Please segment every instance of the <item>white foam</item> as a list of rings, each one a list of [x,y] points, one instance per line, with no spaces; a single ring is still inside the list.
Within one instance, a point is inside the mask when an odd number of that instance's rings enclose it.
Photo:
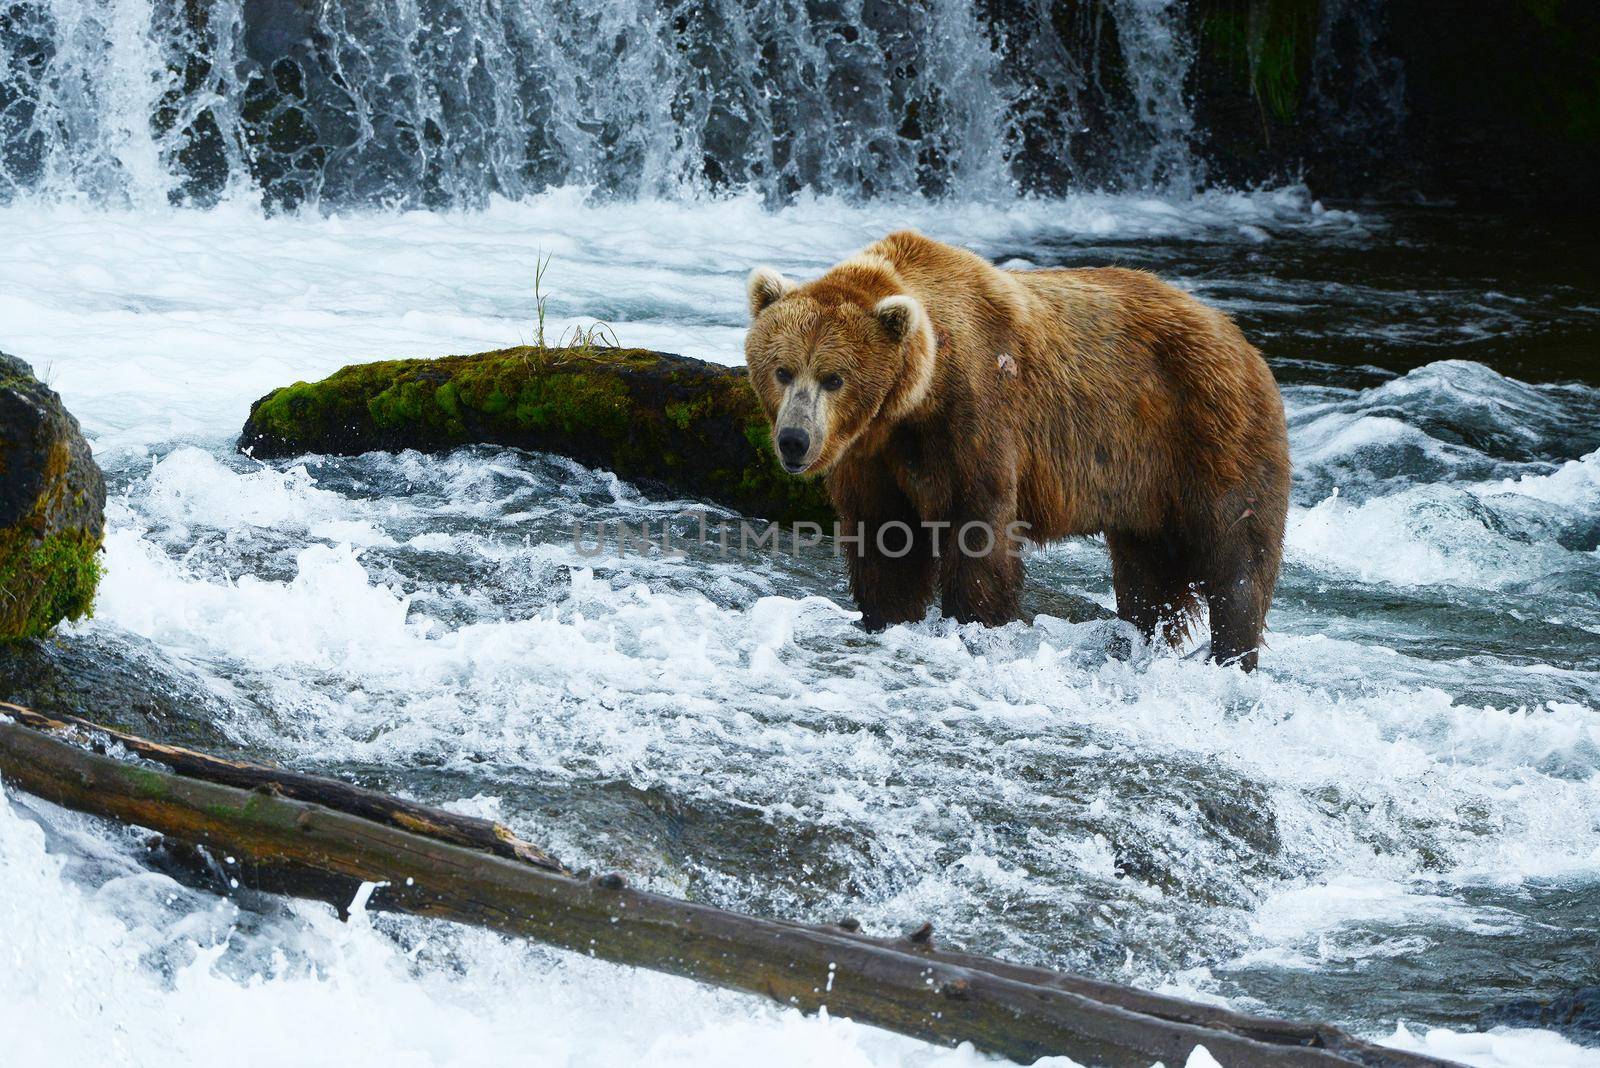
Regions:
[[[325,906],[296,905],[290,919],[270,919],[262,940],[278,949],[252,954],[246,947],[260,936],[233,931],[234,909],[219,902],[202,925],[185,907],[194,899],[165,877],[143,874],[116,850],[106,851],[100,862],[122,871],[91,891],[66,876],[37,825],[22,816],[0,786],[0,1022],[8,1064],[135,1068],[152,1063],[333,1066],[382,1062],[438,1068],[503,1063],[640,1063],[688,1068],[741,1068],[752,1063],[808,1068],[820,1064],[956,1068],[993,1063],[966,1047],[946,1050],[827,1016],[815,1017],[668,977],[419,921],[386,921],[389,934],[379,933],[361,909],[342,925]],[[412,957],[430,953],[451,962],[442,968],[417,965]],[[1038,1062],[1053,1068],[1072,1068],[1066,1057]],[[83,822],[52,809],[56,820],[76,826]],[[167,961],[169,977],[146,961]]]
[[[1553,537],[1559,517],[1543,513],[1518,513],[1516,500],[1494,501],[1491,495],[1520,493],[1520,489],[1427,484],[1354,503],[1336,493],[1309,508],[1291,507],[1286,538],[1286,556],[1293,561],[1364,582],[1401,586],[1449,585],[1496,589],[1581,566],[1595,554],[1563,548]],[[1553,494],[1581,492],[1592,472],[1584,470],[1553,484],[1545,478],[1523,479],[1514,484]]]
[[[290,532],[305,532],[313,524],[347,520],[353,504],[341,495],[318,489],[303,464],[283,470],[261,467],[240,475],[224,466],[212,453],[193,447],[181,447],[152,464],[145,483],[147,490],[141,501],[141,511],[150,521],[171,525],[186,533],[193,522],[225,531],[248,526]]]
[[[1292,438],[1294,462],[1303,467],[1340,462],[1359,462],[1362,453],[1371,450],[1390,450],[1400,447],[1411,448],[1427,457],[1446,462],[1482,456],[1473,450],[1437,440],[1418,428],[1392,416],[1337,412],[1321,415],[1296,428]]]
[[[380,642],[391,652],[409,648],[430,628],[426,620],[408,621],[409,598],[390,588],[372,583],[358,559],[358,551],[348,544],[307,546],[296,555],[297,574],[290,583],[269,582],[248,574],[232,579],[186,579],[166,555],[131,531],[111,530],[106,543],[106,576],[97,599],[97,610],[105,619],[172,648],[225,656],[243,651],[250,662],[263,668],[348,666],[360,670],[359,663],[373,664],[369,651]],[[182,589],[179,597],[161,596]]]
[[[1479,934],[1502,935],[1517,932],[1523,924],[1513,915],[1494,908],[1469,906],[1445,894],[1429,893],[1409,883],[1373,877],[1340,876],[1330,880],[1292,888],[1273,894],[1254,914],[1251,933],[1271,947],[1267,952],[1280,966],[1321,967],[1332,961],[1344,962],[1374,956],[1411,954],[1418,950],[1414,936],[1402,934],[1376,944],[1365,944],[1352,948],[1337,945],[1324,936],[1346,926],[1379,924],[1392,925],[1427,923],[1431,928],[1452,927]],[[1293,943],[1308,943],[1315,948],[1311,956],[1297,960],[1282,949]]]
[[[458,752],[559,775],[576,760],[603,773],[761,806],[798,802],[808,820],[849,825],[870,805],[875,834],[915,841],[925,814],[920,790],[887,791],[883,774],[917,747],[926,722],[1049,736],[1068,724],[1094,732],[1096,743],[1136,751],[1178,751],[1285,791],[1276,806],[1286,847],[1321,869],[1331,834],[1348,841],[1348,875],[1405,878],[1411,862],[1404,850],[1360,863],[1356,840],[1370,830],[1322,812],[1310,798],[1328,782],[1382,804],[1397,830],[1428,827],[1426,847],[1478,876],[1592,867],[1600,857],[1600,800],[1586,784],[1600,769],[1600,728],[1578,703],[1505,710],[1464,705],[1425,682],[1407,686],[1403,657],[1378,666],[1367,648],[1283,633],[1273,638],[1272,671],[1247,678],[1164,656],[1144,666],[1081,660],[1072,627],[1055,639],[1023,626],[981,633],[934,622],[896,628],[868,641],[854,631],[851,611],[825,598],[759,597],[741,609],[674,586],[681,564],[614,557],[591,562],[566,545],[499,545],[498,566],[535,575],[556,561],[568,568],[538,613],[456,625],[417,609],[410,595],[372,574],[355,545],[319,542],[299,549],[286,580],[195,573],[138,529],[148,496],[164,522],[194,525],[214,507],[227,514],[254,489],[268,511],[302,524],[326,494],[301,474],[278,483],[260,473],[194,463],[182,468],[200,480],[179,496],[162,464],[132,494],[108,540],[107,573],[93,627],[130,631],[264,692],[293,719],[235,725],[258,743],[306,760],[451,761]],[[1086,874],[1104,873],[1108,856],[1066,835],[1057,844]],[[455,460],[407,460],[421,483],[453,476]],[[1501,831],[1481,835],[1463,810],[1495,810]],[[996,775],[979,788],[1037,800],[1029,789]],[[851,648],[848,671],[808,650]],[[1349,666],[1355,690],[1327,690]],[[1362,681],[1386,670],[1396,681],[1376,689]],[[887,738],[848,727],[869,724],[894,731]],[[763,769],[754,781],[739,778],[751,759]],[[373,538],[392,538],[375,509]],[[747,710],[754,700],[764,709],[755,731]],[[316,680],[324,671],[341,681],[329,688]]]
[[[1540,1068],[1595,1068],[1600,1065],[1600,1049],[1580,1046],[1558,1035],[1543,1030],[1498,1028],[1486,1033],[1464,1033],[1438,1028],[1421,1029],[1420,1035],[1402,1023],[1384,1043],[1395,1048],[1441,1058],[1478,1068],[1528,1068],[1536,1065]]]
[[[1575,460],[1566,461],[1548,474],[1528,474],[1513,478],[1473,485],[1468,488],[1480,497],[1491,498],[1499,496],[1522,497],[1557,505],[1579,512],[1591,512],[1600,507],[1600,449]]]

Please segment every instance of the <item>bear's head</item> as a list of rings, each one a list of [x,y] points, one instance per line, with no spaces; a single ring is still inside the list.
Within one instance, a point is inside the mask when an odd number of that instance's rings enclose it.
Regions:
[[[752,320],[745,346],[750,378],[772,428],[772,440],[781,465],[793,475],[825,473],[853,448],[880,448],[893,424],[918,412],[928,401],[938,351],[933,327],[923,304],[905,289],[891,264],[882,257],[866,254],[838,266],[808,284],[796,284],[768,266],[755,269],[748,278],[748,293]]]

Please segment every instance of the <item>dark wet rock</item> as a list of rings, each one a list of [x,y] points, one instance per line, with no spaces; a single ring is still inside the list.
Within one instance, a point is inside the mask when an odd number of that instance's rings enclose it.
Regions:
[[[1483,1014],[1480,1021],[1483,1027],[1543,1028],[1559,1032],[1578,1044],[1600,1047],[1600,986],[1588,986],[1547,1001],[1521,1000],[1491,1009]]]
[[[37,641],[0,643],[0,699],[49,715],[71,715],[158,740],[213,750],[232,748],[220,725],[229,719],[229,706],[199,681],[172,664],[169,657],[154,646],[122,635],[110,642],[92,634],[70,638],[53,637]]]
[[[1592,200],[1593,173],[1600,162],[1600,95],[1595,92],[1595,65],[1600,56],[1600,16],[1592,3],[1463,4],[1449,0],[1419,0],[1408,4],[1334,3],[1329,0],[1195,0],[1185,9],[1195,53],[1191,79],[1199,147],[1213,180],[1241,184],[1301,176],[1321,196],[1353,197],[1419,189],[1504,212],[1507,208],[1586,215]]]
[[[64,408],[58,395],[37,379],[28,364],[0,352],[0,641],[41,636],[63,619],[78,619],[90,613],[100,572],[99,555],[104,533],[105,484],[76,420]]]
[[[1071,623],[1082,623],[1116,618],[1114,613],[1083,596],[1060,591],[1034,582],[1027,582],[1021,594],[1021,618],[1032,622],[1042,615],[1056,618]],[[1114,650],[1124,657],[1131,653],[1127,640],[1115,632],[1107,634],[1105,653]]]

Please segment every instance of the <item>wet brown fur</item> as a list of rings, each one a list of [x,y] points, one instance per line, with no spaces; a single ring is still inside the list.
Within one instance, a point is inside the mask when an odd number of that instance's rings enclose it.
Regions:
[[[1117,268],[1005,271],[976,255],[909,232],[900,231],[805,285],[788,284],[769,271],[752,275],[747,365],[769,419],[783,396],[773,377],[780,366],[817,380],[837,371],[846,383],[830,400],[827,440],[808,473],[822,472],[846,533],[863,523],[870,536],[848,552],[852,589],[869,628],[918,619],[937,588],[945,615],[995,626],[1016,617],[1022,559],[997,538],[995,552],[977,558],[955,551],[949,536],[919,530],[915,551],[897,560],[878,552],[870,532],[887,521],[986,522],[998,531],[1020,519],[1036,543],[1105,532],[1119,614],[1149,635],[1179,641],[1203,599],[1210,611],[1213,657],[1252,668],[1279,567],[1289,488],[1289,462],[1282,400],[1267,364],[1227,317],[1145,272]],[[881,300],[902,293],[916,298],[928,318],[928,330],[885,321],[873,313]],[[913,387],[931,359],[931,385]]]

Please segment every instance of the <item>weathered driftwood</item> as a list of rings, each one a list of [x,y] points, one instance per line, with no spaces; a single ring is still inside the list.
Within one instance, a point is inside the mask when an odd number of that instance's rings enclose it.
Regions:
[[[633,889],[615,874],[584,881],[537,863],[462,844],[439,832],[437,817],[413,827],[374,820],[305,798],[345,799],[322,780],[244,765],[0,706],[0,775],[12,785],[60,804],[135,825],[239,859],[240,881],[325,900],[359,880],[383,884],[370,903],[376,907],[482,926],[610,960],[764,996],[811,1013],[825,1004],[833,1014],[935,1042],[962,1042],[1024,1062],[1060,1053],[1094,1065],[1182,1064],[1197,1044],[1233,1068],[1274,1065],[1364,1065],[1370,1068],[1438,1068],[1447,1062],[1374,1046],[1334,1028],[1254,1017],[1075,976],[935,948],[928,925],[899,940],[866,937],[849,924],[814,926],[751,917]],[[185,771],[179,774],[119,755],[115,746]],[[277,784],[294,777],[302,797]],[[100,752],[85,744],[98,732]],[[213,773],[251,789],[208,778]]]
[[[247,790],[265,790],[284,797],[310,802],[445,841],[490,852],[558,872],[567,871],[557,860],[496,822],[423,805],[333,779],[260,764],[229,760],[188,749],[159,743],[67,715],[49,716],[0,700],[0,713],[27,727],[67,739],[103,753],[113,744],[138,757],[158,762],[181,774]]]
[[[624,348],[547,349],[524,347],[472,355],[384,361],[348,366],[316,383],[293,383],[255,402],[237,446],[261,458],[317,453],[344,455],[405,449],[434,451],[481,443],[552,452],[672,495],[714,501],[741,513],[785,523],[814,520],[830,530],[834,514],[820,482],[795,479],[780,470],[770,444],[770,431],[743,370],[671,354]]]

